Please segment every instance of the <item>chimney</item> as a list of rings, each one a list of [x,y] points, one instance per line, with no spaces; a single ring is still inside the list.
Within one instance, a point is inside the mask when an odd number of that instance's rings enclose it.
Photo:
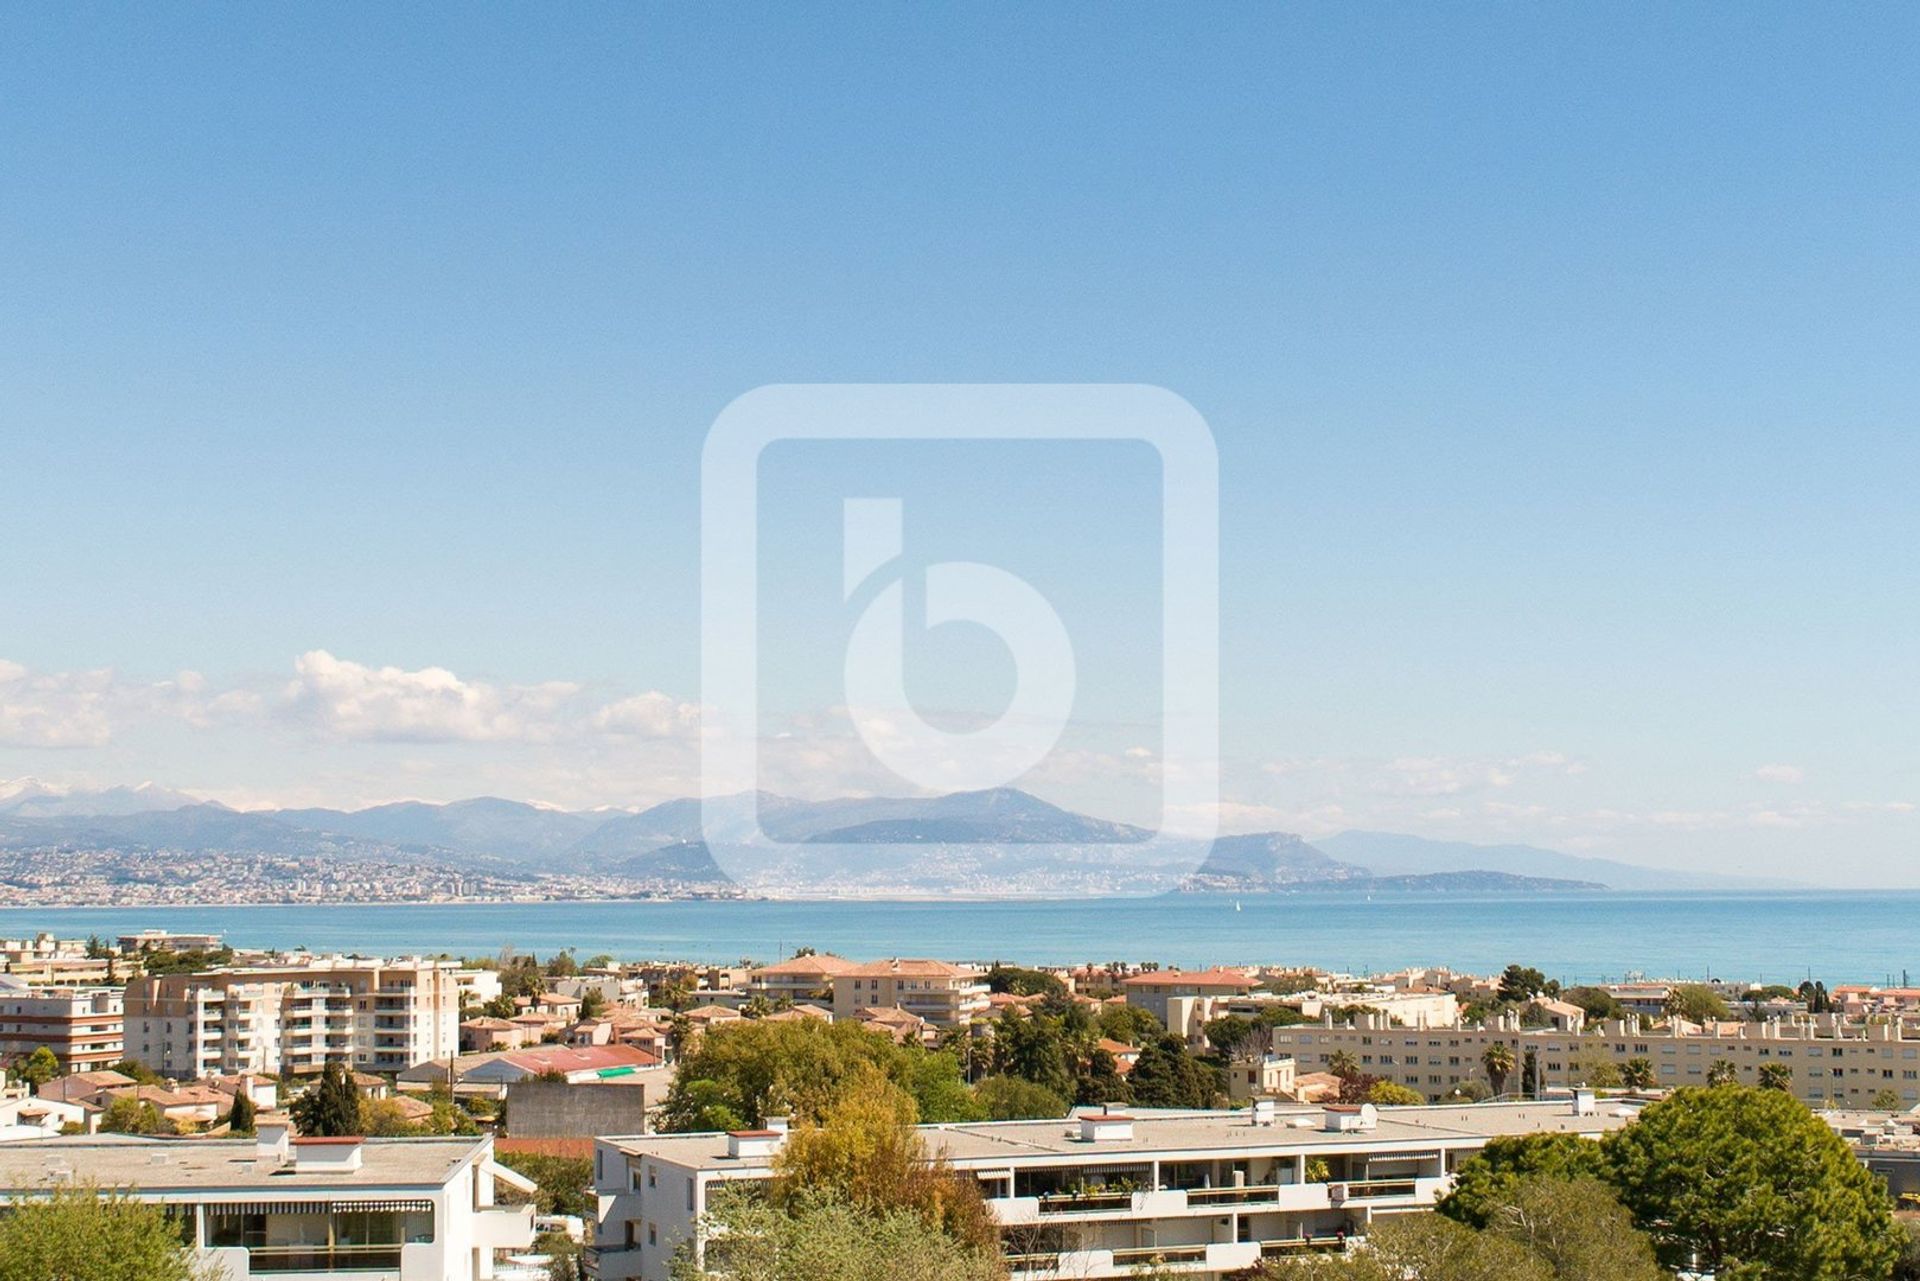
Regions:
[[[1579,1087],[1574,1089],[1572,1096],[1573,1114],[1577,1116],[1592,1116],[1596,1110],[1596,1096],[1593,1089],[1585,1087]]]
[[[786,1131],[770,1129],[747,1131],[729,1131],[728,1136],[728,1156],[733,1159],[746,1160],[770,1158],[785,1142]]]
[[[292,1141],[295,1168],[303,1172],[328,1172],[349,1173],[361,1169],[364,1143],[362,1138],[355,1136],[338,1137],[313,1137],[299,1138]]]
[[[1373,1104],[1330,1105],[1323,1108],[1323,1129],[1328,1132],[1349,1132],[1374,1130],[1377,1125],[1377,1112]]]
[[[1275,1124],[1277,1109],[1274,1101],[1270,1099],[1258,1099],[1253,1102],[1251,1120],[1253,1125],[1257,1127],[1270,1127]]]
[[[290,1119],[284,1113],[261,1113],[255,1119],[256,1132],[255,1159],[256,1170],[261,1173],[270,1173],[282,1167],[288,1160],[292,1127]]]
[[[1082,1142],[1128,1142],[1134,1139],[1134,1123],[1132,1117],[1116,1111],[1110,1106],[1099,1113],[1083,1113],[1080,1118],[1080,1137]]]
[[[785,1135],[789,1132],[790,1118],[784,1115],[768,1116],[766,1120],[766,1129],[776,1134]]]

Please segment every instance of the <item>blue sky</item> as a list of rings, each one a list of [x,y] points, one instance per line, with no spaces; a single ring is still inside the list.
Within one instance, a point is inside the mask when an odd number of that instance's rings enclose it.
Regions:
[[[1356,825],[1546,843],[1641,860],[1902,884],[1920,879],[1916,571],[1920,312],[1920,18],[1900,7],[1238,7],[823,7],[38,9],[0,19],[0,486],[0,774],[78,783],[154,779],[243,803],[505,793],[572,805],[633,803],[685,790],[698,685],[698,457],[705,426],[741,391],[780,381],[1152,382],[1178,391],[1211,422],[1221,452],[1223,697],[1229,825],[1319,831]],[[1127,816],[1141,807],[1122,715],[1092,710],[1082,766],[1035,784],[1060,800]],[[1126,465],[1093,464],[1035,504],[969,476],[981,510],[1046,507],[1054,539],[1099,547]],[[959,646],[926,677],[935,700],[993,702],[996,657]],[[872,786],[838,744],[794,765],[794,786]],[[1081,593],[1132,590],[1118,554],[1073,577]],[[792,639],[831,651],[825,615]],[[960,488],[931,465],[901,483]],[[832,470],[795,466],[803,498]],[[799,717],[813,686],[776,691]]]

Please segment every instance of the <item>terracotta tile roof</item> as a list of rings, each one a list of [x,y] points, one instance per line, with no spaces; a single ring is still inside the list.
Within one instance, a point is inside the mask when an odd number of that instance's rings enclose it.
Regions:
[[[1217,967],[1202,971],[1155,971],[1136,975],[1124,980],[1126,986],[1174,985],[1179,986],[1235,986],[1251,989],[1254,981],[1242,971]]]
[[[796,957],[750,971],[750,977],[796,977],[833,976],[859,968],[856,963],[830,953],[823,953]]]
[[[978,977],[980,971],[948,962],[923,958],[889,958],[860,965],[846,971],[845,976],[854,977],[972,978]]]

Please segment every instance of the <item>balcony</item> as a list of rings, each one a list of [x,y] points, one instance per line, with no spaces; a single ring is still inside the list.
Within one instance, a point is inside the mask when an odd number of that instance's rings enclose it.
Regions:
[[[532,1245],[535,1235],[533,1227],[534,1205],[526,1204],[514,1206],[495,1206],[476,1211],[473,1218],[473,1244],[483,1249],[525,1249]]]
[[[402,1245],[326,1246],[322,1245],[254,1247],[247,1250],[249,1275],[259,1276],[298,1273],[400,1272],[402,1257]]]

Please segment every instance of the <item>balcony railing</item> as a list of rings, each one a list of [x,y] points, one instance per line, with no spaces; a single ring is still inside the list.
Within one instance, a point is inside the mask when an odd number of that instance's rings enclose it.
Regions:
[[[395,1245],[295,1246],[253,1247],[248,1250],[248,1270],[253,1275],[319,1272],[397,1271],[401,1266],[402,1246]]]
[[[1259,1244],[1262,1257],[1284,1257],[1306,1253],[1344,1250],[1349,1238],[1338,1235],[1323,1235],[1264,1241]]]
[[[1283,1187],[1304,1185],[1270,1185],[1227,1186],[1185,1189],[1188,1204],[1192,1206],[1242,1204],[1274,1201]]]
[[[1131,1192],[1099,1192],[1095,1193],[1059,1193],[1042,1195],[1038,1199],[1040,1213],[1044,1215],[1089,1212],[1108,1210],[1131,1210],[1134,1196]]]
[[[1118,1266],[1171,1264],[1206,1261],[1209,1247],[1205,1244],[1151,1246],[1112,1250],[1113,1263]]]
[[[1344,1184],[1347,1200],[1360,1200],[1412,1196],[1417,1193],[1417,1182],[1413,1177],[1399,1179],[1384,1179],[1349,1182]]]

